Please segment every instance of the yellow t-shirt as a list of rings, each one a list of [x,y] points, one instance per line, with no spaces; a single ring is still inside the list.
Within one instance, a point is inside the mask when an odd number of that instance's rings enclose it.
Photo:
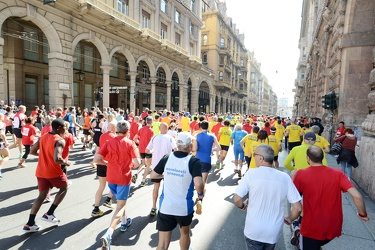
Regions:
[[[254,154],[254,153],[256,149],[259,145],[268,145],[268,144],[263,142],[262,144],[260,141],[255,141],[257,142],[253,142],[252,145],[251,152],[252,150],[251,155],[252,155],[250,165],[249,169],[250,168],[254,168],[258,167],[256,165]]]
[[[216,124],[218,123],[216,121],[212,121],[210,122],[209,123],[209,128],[208,129],[210,133],[212,131],[212,127]]]
[[[281,145],[281,141],[274,135],[269,135],[271,136],[268,136],[269,145],[273,148],[274,152],[274,156],[277,156],[279,152],[279,146]]]
[[[184,117],[181,119],[182,127],[182,132],[188,132],[190,129],[189,125],[190,121],[188,117],[184,116],[186,117]]]
[[[290,152],[286,158],[284,162],[285,169],[286,168],[290,170],[298,170],[307,168],[310,166],[306,159],[306,152],[310,145],[308,144],[303,144],[300,146],[294,147]],[[322,163],[324,166],[328,166],[327,159],[326,161],[326,156],[324,153],[324,157]],[[294,166],[291,163],[293,160]]]
[[[245,144],[244,153],[245,156],[249,156],[251,155],[251,151],[252,143],[257,141],[257,134],[255,133],[251,133],[253,134],[250,134],[244,137],[241,141],[242,142]]]
[[[283,127],[281,124],[277,124],[275,125],[276,131],[275,135],[280,141],[283,140],[284,135],[285,131],[284,125]]]
[[[156,121],[155,120],[152,124],[152,129],[154,132],[155,137],[156,135],[160,134],[160,122]]]
[[[230,139],[232,132],[230,128],[226,126],[225,126],[221,128],[220,127],[219,133],[220,135],[219,140],[219,144],[225,146],[229,146],[230,144]]]
[[[294,124],[286,127],[286,130],[289,130],[289,137],[288,141],[291,142],[300,142],[300,135],[302,131],[302,128],[299,126]]]

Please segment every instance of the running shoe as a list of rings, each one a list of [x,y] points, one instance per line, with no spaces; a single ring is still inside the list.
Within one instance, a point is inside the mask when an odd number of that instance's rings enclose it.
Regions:
[[[127,218],[127,220],[126,224],[121,224],[120,231],[123,232],[127,231],[127,228],[132,224],[132,220],[131,218]]]
[[[200,215],[201,213],[202,215],[202,201],[198,199],[196,201],[196,214]]]
[[[24,154],[19,154],[19,159],[21,159],[23,155]]]
[[[237,171],[238,177],[238,178],[242,178],[242,175],[241,170],[239,170]]]
[[[137,180],[138,174],[134,174],[132,177],[132,183],[134,183],[135,184]]]
[[[157,209],[156,208],[152,208],[150,212],[151,217],[152,216],[155,216],[157,211]]]
[[[110,208],[112,208],[112,200],[111,199],[109,200],[107,199],[103,204],[103,206]]]
[[[103,211],[99,209],[97,210],[94,209],[91,214],[92,217],[99,217],[103,215],[105,213]]]
[[[147,185],[146,180],[143,180],[140,185],[142,187],[146,186]]]
[[[92,154],[95,155],[96,151],[97,150],[92,150]]]
[[[52,200],[51,196],[47,196],[44,201],[44,202],[48,202],[47,203],[52,201]]]
[[[107,233],[101,237],[102,247],[101,249],[104,250],[110,250],[111,236],[110,237],[109,233]]]
[[[299,223],[298,220],[297,220],[292,223],[292,225],[293,235],[290,242],[291,244],[292,245],[297,246],[299,245],[300,229]]]
[[[57,224],[61,221],[59,220],[54,216],[56,215],[51,214],[53,215],[49,215],[46,213],[42,216],[42,220],[52,223]]]
[[[92,142],[89,142],[88,147],[91,151],[93,144]]]
[[[41,227],[36,224],[35,224],[32,226],[30,226],[26,224],[23,228],[23,231],[27,233],[37,232],[43,227]]]
[[[216,168],[219,169],[220,169],[220,161],[218,159],[216,162]]]

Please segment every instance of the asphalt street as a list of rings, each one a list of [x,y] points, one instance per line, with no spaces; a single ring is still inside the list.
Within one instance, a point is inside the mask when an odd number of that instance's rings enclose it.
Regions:
[[[98,184],[95,169],[89,164],[93,157],[90,151],[82,151],[80,141],[71,152],[70,159],[74,164],[68,170],[68,177],[72,183],[64,200],[56,210],[55,214],[61,221],[58,226],[41,220],[41,216],[48,210],[50,203],[44,204],[37,215],[36,223],[44,228],[40,232],[27,234],[23,233],[22,228],[27,221],[31,206],[38,194],[35,173],[37,158],[32,156],[26,161],[27,168],[18,168],[18,153],[16,149],[11,150],[12,158],[2,171],[4,176],[0,182],[0,224],[0,249],[97,249],[101,247],[100,238],[107,229],[112,215],[112,210],[102,206],[101,209],[105,211],[104,216],[95,219],[91,217],[92,206],[94,202],[94,197]],[[245,249],[243,233],[245,214],[232,203],[233,193],[239,181],[233,172],[233,153],[231,148],[228,155],[225,168],[221,170],[213,170],[209,177],[201,215],[194,215],[191,233],[191,248],[200,250],[209,249]],[[140,177],[131,190],[131,195],[127,204],[127,215],[133,219],[132,224],[124,234],[117,228],[113,234],[112,249],[155,249],[158,241],[158,234],[156,228],[156,218],[149,216],[151,207],[152,187],[151,183],[145,187],[139,187]],[[290,227],[284,225],[284,231],[277,245],[277,250],[294,249],[289,243],[290,235]],[[176,228],[173,233],[170,249],[179,249],[179,232]],[[281,163],[285,155],[285,151],[280,156]],[[57,189],[53,189],[52,194],[56,193]]]

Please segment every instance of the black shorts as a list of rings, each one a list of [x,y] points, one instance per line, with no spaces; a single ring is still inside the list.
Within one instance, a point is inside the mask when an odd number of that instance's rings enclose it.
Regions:
[[[295,147],[298,146],[302,145],[301,144],[301,142],[289,142],[288,145],[288,149],[291,150]]]
[[[320,247],[330,242],[332,240],[325,239],[327,240],[318,240],[310,238],[303,236],[302,235],[303,240],[302,238],[303,249],[306,250],[318,250],[322,248]]]
[[[83,134],[86,135],[91,135],[90,131],[86,129],[83,129]]]
[[[142,153],[140,153],[140,155],[141,159],[145,159],[145,158],[149,159],[152,158],[152,154]]]
[[[17,138],[22,139],[21,129],[19,128],[13,128],[13,131],[16,137]]]
[[[11,134],[13,134],[13,127],[11,126],[6,126],[5,130],[5,134],[7,134],[9,132]]]
[[[194,212],[189,215],[185,216],[179,216],[169,215],[163,214],[159,212],[157,216],[157,222],[156,226],[157,230],[162,231],[172,231],[177,225],[177,223],[180,227],[184,226],[188,226],[191,224]]]
[[[201,170],[202,174],[204,172],[210,172],[212,167],[213,166],[209,163],[207,163],[201,162]]]
[[[156,178],[158,179],[154,178],[156,179],[151,179],[151,182],[158,183],[159,183],[164,179],[160,178],[162,179]]]
[[[278,156],[274,156],[274,161],[278,161]]]
[[[229,150],[229,146],[220,145],[221,149],[221,150],[228,151]]]
[[[107,167],[106,165],[97,165],[97,169],[96,167],[97,172],[97,176],[100,177],[106,177]]]

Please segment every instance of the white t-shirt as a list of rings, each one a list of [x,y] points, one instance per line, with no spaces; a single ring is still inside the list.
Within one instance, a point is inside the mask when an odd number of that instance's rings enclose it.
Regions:
[[[245,236],[252,240],[270,244],[274,244],[278,241],[284,222],[284,203],[286,199],[291,203],[295,203],[301,200],[301,196],[294,185],[290,177],[285,173],[270,167],[261,167],[249,169],[242,180],[237,187],[235,192],[238,196],[243,197],[249,192],[249,200],[244,231]]]
[[[150,140],[150,141],[146,148],[150,150],[153,150],[152,161],[152,169],[158,164],[160,160],[163,156],[172,152],[172,149],[175,149],[177,146],[174,138],[167,134],[160,134],[155,136]]]
[[[174,139],[177,135],[177,131],[175,130],[168,130],[167,134],[173,137]]]

